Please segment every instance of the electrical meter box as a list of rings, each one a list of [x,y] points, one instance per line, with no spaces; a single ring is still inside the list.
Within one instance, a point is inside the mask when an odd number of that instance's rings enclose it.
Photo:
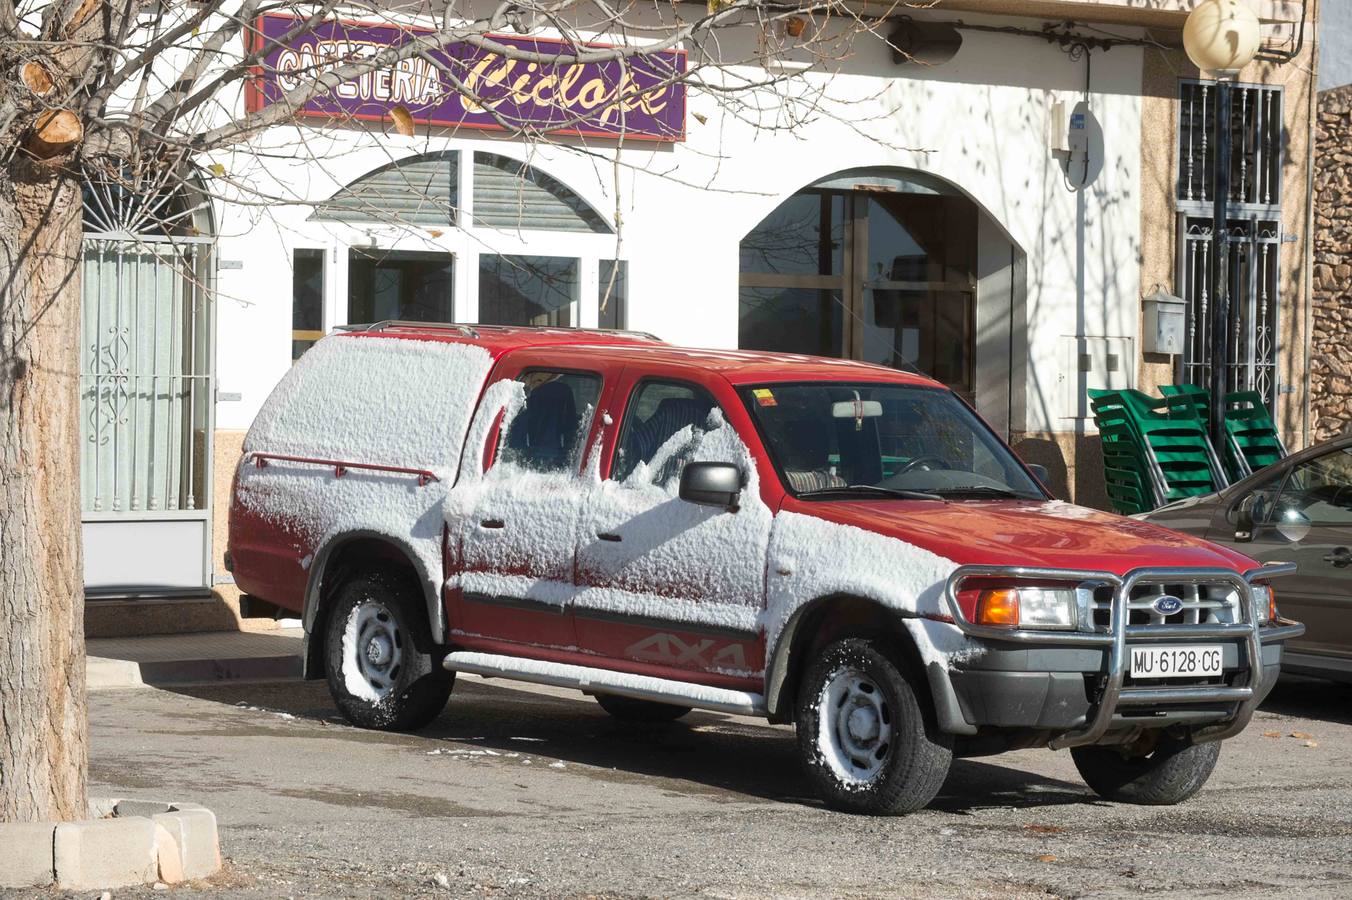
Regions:
[[[1143,299],[1144,314],[1142,348],[1146,353],[1179,354],[1184,352],[1186,308],[1186,300],[1158,290]]]

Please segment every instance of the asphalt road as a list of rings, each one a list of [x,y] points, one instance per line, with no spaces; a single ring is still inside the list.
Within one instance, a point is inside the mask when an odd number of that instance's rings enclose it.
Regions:
[[[419,735],[362,732],[340,723],[322,682],[103,692],[92,695],[91,794],[201,801],[218,814],[227,870],[211,882],[172,892],[236,896],[436,896],[967,897],[1130,896],[1162,892],[1200,896],[1352,896],[1352,688],[1313,681],[1284,682],[1244,735],[1226,743],[1217,772],[1201,795],[1176,808],[1145,808],[1099,802],[1080,782],[1066,752],[1026,751],[958,763],[932,808],[899,820],[858,817],[827,811],[809,796],[796,760],[791,730],[736,717],[696,712],[671,725],[631,726],[613,720],[578,693],[463,677],[444,716]],[[126,894],[164,896],[149,889]]]

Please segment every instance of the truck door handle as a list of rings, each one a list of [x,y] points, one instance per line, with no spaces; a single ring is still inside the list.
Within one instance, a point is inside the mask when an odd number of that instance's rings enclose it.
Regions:
[[[485,519],[480,522],[481,528],[490,529],[503,529],[505,524],[503,520],[499,519]]]
[[[598,532],[597,536],[599,540],[611,542],[621,542],[622,539],[621,535],[614,533],[602,533]]]
[[[1343,568],[1352,565],[1352,552],[1346,547],[1338,547],[1329,554],[1324,556],[1323,560],[1339,568]]]

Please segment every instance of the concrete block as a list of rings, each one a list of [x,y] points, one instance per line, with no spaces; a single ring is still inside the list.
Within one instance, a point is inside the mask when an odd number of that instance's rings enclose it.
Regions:
[[[56,825],[54,844],[55,877],[58,888],[70,890],[91,890],[144,884],[155,880],[158,872],[155,823],[143,817],[113,818]]]
[[[51,885],[53,881],[53,855],[55,823],[16,823],[0,824],[0,888],[20,888]]]
[[[182,852],[177,836],[162,824],[157,821],[156,826],[156,844],[160,882],[168,884],[176,884],[184,880]]]
[[[177,811],[154,816],[154,822],[167,830],[177,842],[181,852],[183,878],[196,879],[210,876],[219,870],[221,863],[216,817],[210,810],[199,808],[182,808]]]

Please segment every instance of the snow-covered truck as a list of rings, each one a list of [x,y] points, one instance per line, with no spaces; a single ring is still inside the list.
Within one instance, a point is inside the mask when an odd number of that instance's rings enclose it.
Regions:
[[[268,399],[248,435],[234,484],[227,562],[250,608],[288,610],[305,624],[305,676],[326,679],[339,710],[359,727],[416,730],[443,712],[457,672],[578,688],[621,719],[664,721],[700,708],[795,724],[800,755],[816,792],[834,808],[897,814],[921,808],[939,792],[953,758],[1031,747],[1068,748],[1088,785],[1105,798],[1140,803],[1178,803],[1201,788],[1217,761],[1220,739],[1239,733],[1278,677],[1282,643],[1303,627],[1279,618],[1269,580],[1286,570],[1159,527],[1055,501],[1036,476],[956,393],[919,375],[855,362],[779,354],[678,348],[632,333],[386,322],[329,336],[306,353]]]

